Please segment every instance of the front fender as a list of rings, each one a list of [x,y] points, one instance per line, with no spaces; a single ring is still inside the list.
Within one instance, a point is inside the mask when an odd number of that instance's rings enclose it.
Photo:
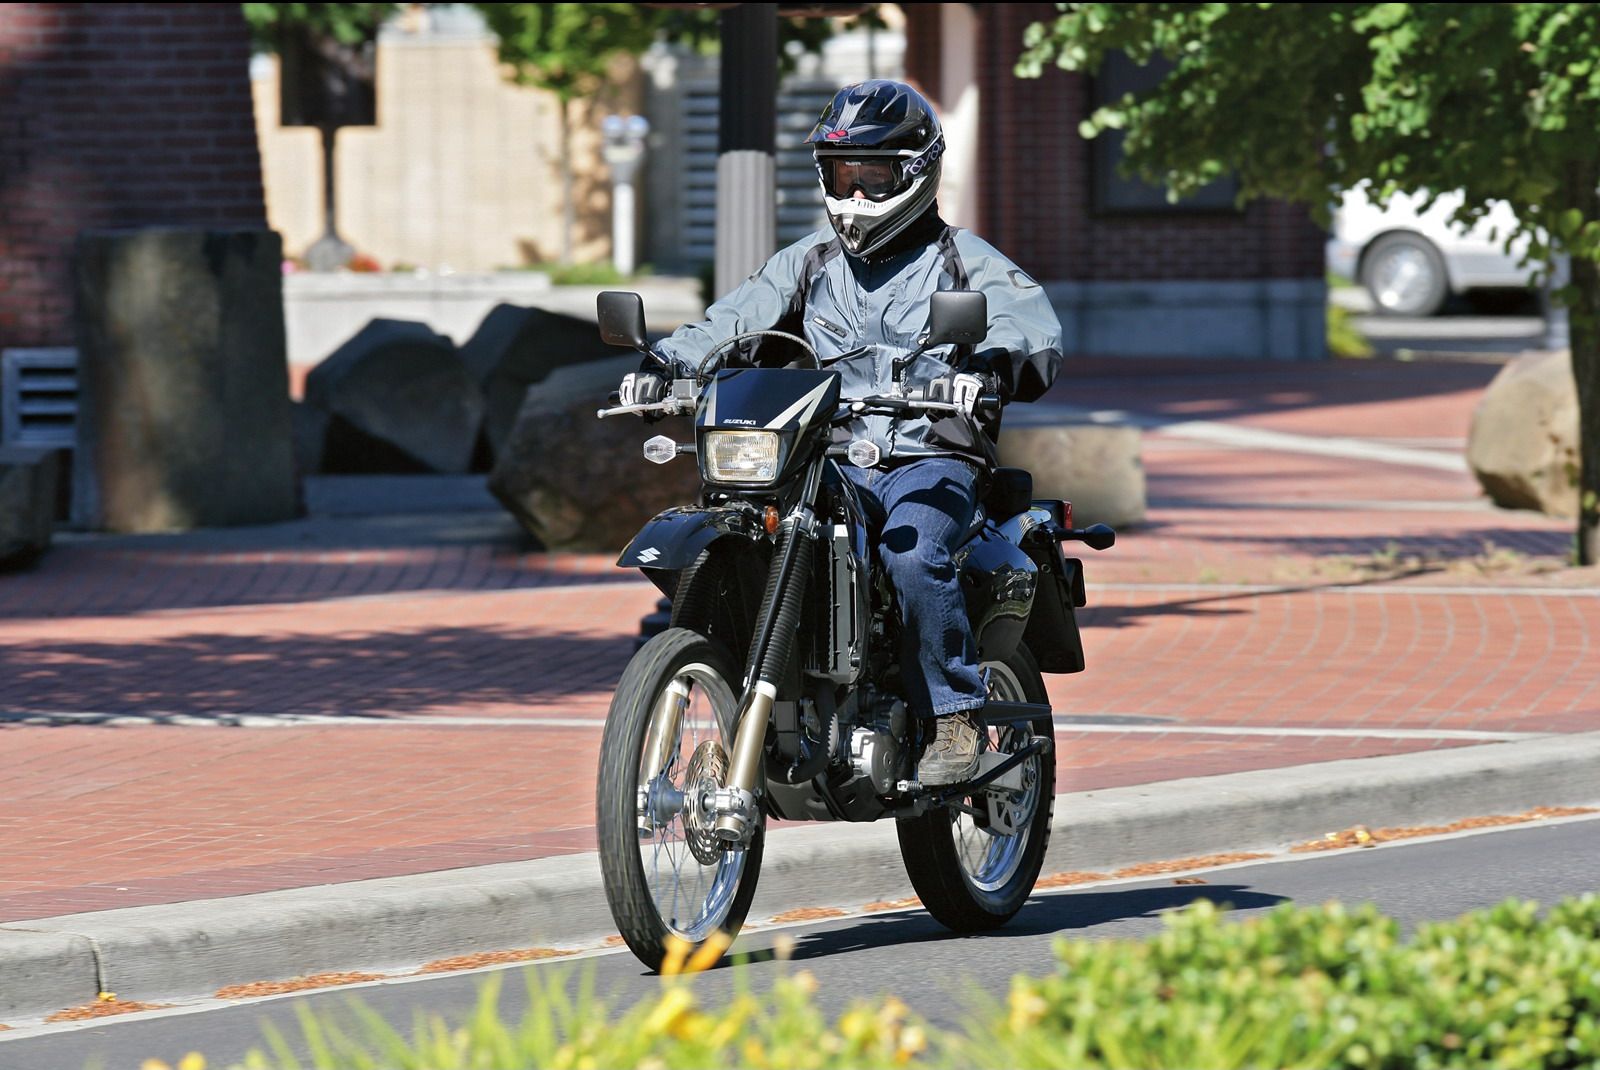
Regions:
[[[681,507],[669,509],[652,518],[623,550],[616,563],[619,567],[643,569],[649,574],[658,571],[675,573],[690,566],[711,544],[724,537],[757,538],[760,533],[757,520],[746,508],[722,507]]]

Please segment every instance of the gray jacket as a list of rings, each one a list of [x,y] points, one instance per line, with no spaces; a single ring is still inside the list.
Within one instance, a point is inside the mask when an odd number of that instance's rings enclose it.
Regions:
[[[1061,361],[1060,324],[1042,288],[987,242],[966,231],[943,225],[934,218],[933,239],[884,259],[864,261],[845,254],[831,228],[823,228],[775,254],[761,269],[707,310],[705,322],[683,326],[656,348],[687,372],[719,342],[745,331],[776,329],[803,336],[817,351],[825,369],[840,372],[844,397],[889,394],[892,389],[891,359],[913,351],[928,325],[931,294],[941,290],[981,290],[987,296],[990,325],[986,340],[978,347],[941,346],[922,354],[906,372],[906,386],[914,393],[952,370],[985,374],[1004,400],[1033,401],[1051,385]],[[960,456],[986,467],[994,465],[999,418],[986,422],[979,435],[961,418],[867,416],[854,422],[841,437],[873,439],[887,460],[929,456]],[[799,356],[798,347],[778,341],[763,344],[754,352],[729,349],[721,366],[788,362]]]

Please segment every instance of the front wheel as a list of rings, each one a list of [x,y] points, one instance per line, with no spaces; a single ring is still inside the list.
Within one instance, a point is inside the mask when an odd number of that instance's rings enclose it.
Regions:
[[[1026,903],[1042,866],[1051,830],[1055,780],[1054,754],[1049,752],[1029,758],[1021,765],[1023,791],[1006,802],[1008,831],[990,821],[983,792],[960,801],[979,815],[954,807],[937,808],[917,817],[896,821],[901,851],[910,881],[928,912],[945,927],[961,932],[991,930],[1004,924]],[[1041,673],[1027,647],[1021,644],[1007,660],[983,664],[990,674],[991,700],[1049,704]],[[1053,723],[1047,715],[1022,726],[991,726],[980,744],[983,750],[1016,751],[1028,744],[1030,735],[1052,735]]]
[[[597,792],[598,840],[603,881],[611,912],[625,943],[648,968],[659,969],[672,936],[697,947],[719,931],[732,938],[738,932],[749,909],[761,863],[765,826],[759,827],[746,847],[728,851],[715,837],[707,805],[710,792],[725,786],[737,715],[736,676],[721,645],[685,628],[669,628],[648,641],[627,664],[611,705],[602,739]]]

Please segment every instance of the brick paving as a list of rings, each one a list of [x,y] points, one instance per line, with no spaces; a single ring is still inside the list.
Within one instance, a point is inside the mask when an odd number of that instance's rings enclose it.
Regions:
[[[591,849],[593,777],[600,724],[639,617],[654,607],[656,591],[603,556],[530,554],[498,513],[422,517],[319,517],[289,525],[164,537],[69,537],[33,571],[0,577],[0,921],[461,867]],[[1570,539],[1565,523],[1485,508],[1467,475],[1288,452],[1224,448],[1153,431],[1146,436],[1152,522],[1103,555],[1086,552],[1092,604],[1083,616],[1090,671],[1048,680],[1057,714],[1061,790],[1082,790],[1301,764],[1474,744],[1468,733],[1561,732],[1600,728],[1600,674],[1593,670],[1600,607],[1595,574],[1554,568]],[[1052,400],[1199,419],[1319,436],[1359,436],[1444,452],[1459,438],[1491,366],[1362,364],[1286,366],[1087,362],[1053,391]]]

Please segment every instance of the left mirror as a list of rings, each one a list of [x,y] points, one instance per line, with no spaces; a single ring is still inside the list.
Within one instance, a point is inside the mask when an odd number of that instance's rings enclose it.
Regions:
[[[647,343],[642,299],[636,292],[606,291],[599,294],[597,300],[598,321],[601,338],[608,344],[642,350],[646,348]]]

